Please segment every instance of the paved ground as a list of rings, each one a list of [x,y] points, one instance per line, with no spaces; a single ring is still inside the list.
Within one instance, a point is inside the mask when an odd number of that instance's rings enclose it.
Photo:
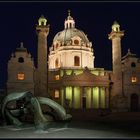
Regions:
[[[113,114],[109,116],[101,117],[97,120],[83,121],[76,121],[72,120],[71,122],[63,124],[63,123],[58,122],[56,126],[58,127],[51,126],[46,130],[44,131],[36,130],[34,126],[32,125],[27,125],[22,128],[17,128],[13,126],[0,126],[0,138],[120,138],[130,138],[134,139],[135,138],[139,139],[140,137],[140,113],[122,113],[118,114]]]
[[[134,124],[135,128],[134,126],[135,129],[132,128],[132,124],[130,123],[125,124],[127,123],[121,124],[123,123],[117,123],[117,125],[113,123],[108,124],[108,123],[91,122],[87,121],[81,122],[76,121],[72,121],[67,125],[69,126],[65,127],[63,126],[59,127],[59,122],[57,128],[53,127],[50,128],[44,131],[39,130],[35,130],[34,126],[26,126],[22,128],[17,128],[13,126],[10,126],[0,127],[0,138],[140,138],[140,127],[138,127],[139,125]]]

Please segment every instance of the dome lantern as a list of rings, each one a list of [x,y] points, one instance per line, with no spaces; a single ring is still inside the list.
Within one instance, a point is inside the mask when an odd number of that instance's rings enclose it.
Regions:
[[[71,16],[70,13],[71,15],[70,10],[68,10],[68,15],[67,19],[66,19],[64,24],[65,28],[65,29],[74,28],[75,28],[75,22]]]

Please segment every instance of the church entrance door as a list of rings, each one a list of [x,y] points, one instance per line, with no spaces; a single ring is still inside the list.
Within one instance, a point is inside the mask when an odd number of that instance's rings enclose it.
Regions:
[[[138,95],[136,94],[132,94],[131,97],[131,111],[138,111],[139,107],[139,102]]]
[[[82,100],[82,105],[83,109],[86,109],[86,97],[83,97]]]

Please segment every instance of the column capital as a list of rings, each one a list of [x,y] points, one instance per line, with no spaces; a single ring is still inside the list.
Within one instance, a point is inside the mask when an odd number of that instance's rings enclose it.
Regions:
[[[124,31],[118,31],[120,32],[113,31],[109,34],[108,35],[108,39],[111,40],[115,38],[122,38],[124,35]]]

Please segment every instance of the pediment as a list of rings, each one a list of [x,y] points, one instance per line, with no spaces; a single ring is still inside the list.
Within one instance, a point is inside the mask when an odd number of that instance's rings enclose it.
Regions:
[[[97,82],[104,81],[108,81],[108,80],[107,76],[98,76],[94,74],[91,73],[89,69],[85,69],[83,73],[78,75],[68,75],[70,76],[66,75],[62,78],[67,81],[81,81],[94,82],[94,83]]]

